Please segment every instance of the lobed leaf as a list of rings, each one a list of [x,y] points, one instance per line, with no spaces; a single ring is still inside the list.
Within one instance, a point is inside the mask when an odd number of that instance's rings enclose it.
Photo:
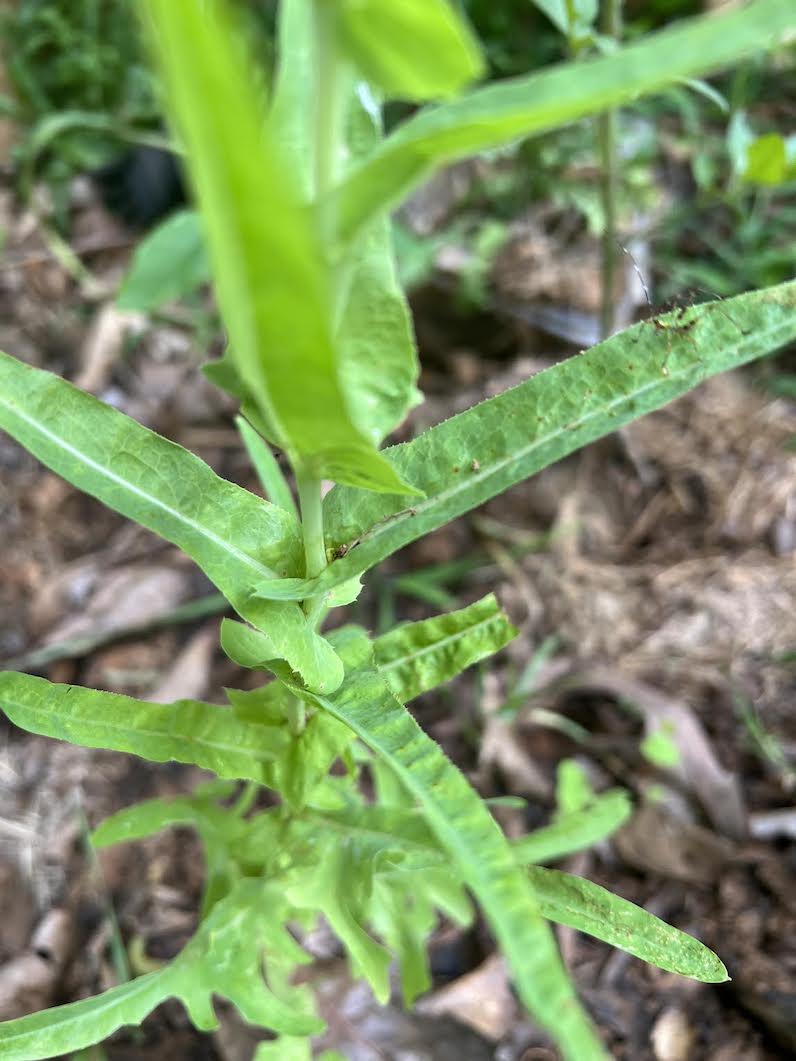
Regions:
[[[574,451],[682,395],[707,378],[770,353],[796,338],[796,280],[791,282],[665,315],[639,324],[426,431],[413,441],[385,451],[386,457],[427,495],[408,508],[403,497],[379,497],[337,486],[324,500],[325,524],[331,544],[341,556],[316,580],[287,579],[260,584],[254,592],[264,597],[300,599],[324,592],[363,572],[392,553]]]
[[[426,620],[402,625],[380,637],[374,643],[374,656],[380,673],[398,700],[405,702],[447,681],[474,663],[497,652],[516,636],[516,631],[500,607],[494,595],[490,594],[466,608]]]
[[[398,202],[435,167],[632,102],[643,94],[653,93],[680,80],[713,71],[757,49],[765,48],[796,25],[796,12],[791,0],[758,0],[725,15],[696,18],[661,31],[609,54],[584,61],[567,62],[528,76],[501,81],[440,106],[424,110],[398,128],[375,153],[344,180],[334,194],[331,212],[336,219],[338,237],[344,245],[373,218]]]
[[[113,988],[100,995],[0,1024],[0,1053],[5,1061],[34,1061],[69,1054],[102,1041],[122,1026],[138,1026],[153,1009],[168,998],[176,997],[183,1002],[194,1025],[201,1031],[213,1031],[218,1025],[212,1003],[214,994],[231,1001],[247,1021],[291,1036],[307,1036],[322,1030],[323,1024],[307,1010],[304,994],[298,991],[281,998],[268,988],[262,976],[263,949],[267,939],[269,956],[296,944],[288,937],[282,940],[266,924],[270,909],[278,899],[273,890],[251,879],[238,882],[230,893],[218,903],[180,955],[162,969]]]
[[[268,429],[268,438],[286,451],[300,474],[313,479],[328,478],[369,489],[412,492],[353,422],[342,385],[332,331],[332,293],[322,245],[266,118],[248,56],[241,53],[227,6],[219,0],[206,0],[201,4],[176,4],[171,0],[142,0],[152,26],[151,37],[163,71],[168,103],[186,146],[188,167],[200,204],[223,317],[230,336],[230,354]]]
[[[606,1056],[588,1019],[579,1004],[560,959],[551,934],[540,915],[524,871],[515,862],[511,848],[485,806],[462,775],[394,697],[379,673],[365,665],[349,674],[337,693],[327,698],[296,689],[297,693],[344,722],[395,771],[407,791],[418,801],[434,834],[458,865],[458,873],[479,900],[512,969],[519,994],[539,1022],[554,1032],[568,1059],[598,1059]]]
[[[201,459],[57,377],[0,353],[0,426],[51,469],[82,490],[178,546],[199,565],[240,613],[256,623],[259,606],[249,598],[251,586],[260,579],[301,572],[303,563],[300,529],[294,517],[218,476]]]
[[[0,706],[13,723],[31,732],[80,745],[130,753],[155,762],[175,761],[193,764],[212,771],[220,777],[245,779],[265,783],[270,763],[285,750],[288,738],[286,728],[241,722],[229,708],[186,699],[166,705],[137,700],[131,697],[74,686],[54,684],[44,679],[11,671],[0,672]]]
[[[726,968],[717,956],[699,941],[662,921],[642,908],[585,879],[555,870],[532,866],[528,871],[542,912],[549,919],[579,930],[667,971],[708,983],[722,983],[729,979]]]

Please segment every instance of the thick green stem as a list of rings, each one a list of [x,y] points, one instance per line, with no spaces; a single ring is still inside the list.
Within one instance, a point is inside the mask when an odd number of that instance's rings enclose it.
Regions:
[[[309,579],[317,577],[324,569],[327,562],[324,541],[321,493],[319,480],[299,477],[297,482],[302,523],[305,558],[305,577]]]
[[[336,176],[340,144],[342,139],[343,99],[342,73],[335,39],[334,10],[329,0],[315,0],[314,12],[315,68],[315,100],[314,169],[315,195],[319,201],[330,188]]]
[[[601,280],[601,330],[603,339],[610,336],[614,329],[616,268],[618,259],[617,208],[619,189],[619,161],[617,155],[617,110],[608,110],[597,118],[598,139],[601,168],[601,196],[604,218],[604,229],[602,241]],[[603,34],[619,42],[622,32],[622,11],[621,0],[603,0],[601,16],[601,29]]]

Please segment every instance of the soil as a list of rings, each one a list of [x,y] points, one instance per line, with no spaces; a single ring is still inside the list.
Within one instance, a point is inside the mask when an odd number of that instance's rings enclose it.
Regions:
[[[510,794],[526,798],[526,809],[501,811],[503,826],[515,836],[550,819],[557,764],[575,756],[598,789],[619,783],[635,795],[635,816],[615,838],[563,864],[699,936],[725,960],[733,981],[709,987],[662,972],[568,929],[558,933],[565,959],[615,1058],[631,1061],[764,1061],[796,1055],[796,452],[796,404],[766,395],[756,371],[717,378],[669,407],[570,458],[389,560],[370,580],[352,615],[375,630],[390,617],[417,619],[437,611],[402,575],[424,573],[426,587],[440,565],[468,561],[456,576],[434,585],[462,605],[494,588],[521,632],[493,665],[415,703],[417,717],[486,796]],[[190,791],[202,772],[79,748],[27,734],[0,720],[0,1016],[5,1019],[94,993],[179,952],[196,924],[203,879],[202,853],[192,832],[180,829],[88,856],[87,830],[111,812],[139,799]],[[249,681],[217,650],[218,605],[205,578],[176,551],[64,484],[6,437],[0,435],[0,662],[51,678],[154,699],[196,696],[220,701],[222,687]],[[257,490],[232,423],[232,405],[203,381],[198,367],[208,352],[178,312],[156,323],[113,309],[112,294],[130,253],[130,238],[98,205],[89,188],[77,188],[72,242],[90,273],[76,278],[55,257],[39,212],[21,208],[9,186],[0,195],[6,241],[0,260],[0,348],[65,376],[201,455],[218,473]],[[321,1044],[352,1058],[554,1059],[549,1040],[522,1014],[485,928],[463,933],[442,928],[432,946],[437,987],[411,1014],[375,1005],[365,989],[350,982],[334,942],[321,934],[313,977],[329,1028]],[[456,308],[444,284],[431,283],[415,298],[427,401],[400,432],[403,438],[573,352],[515,310],[523,293],[506,257],[496,273],[496,300],[474,316]],[[258,1038],[224,1009],[219,1033],[200,1037],[177,1004],[162,1006],[139,1031],[121,1033],[94,1055],[114,1061],[250,1061]],[[642,740],[668,720],[681,746],[677,768],[657,767],[642,755]],[[496,715],[532,659],[538,671],[510,724]],[[549,269],[555,246],[536,239],[531,256],[537,273]],[[124,944],[129,970],[113,960],[115,938]],[[552,279],[535,287],[549,300],[556,291]]]

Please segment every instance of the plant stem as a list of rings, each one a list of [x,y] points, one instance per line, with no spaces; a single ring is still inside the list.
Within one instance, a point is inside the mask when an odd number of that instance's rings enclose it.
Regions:
[[[601,197],[604,219],[604,229],[602,241],[601,278],[601,337],[606,338],[613,333],[615,304],[614,299],[618,244],[617,239],[617,204],[619,189],[619,161],[617,155],[617,110],[608,110],[597,118],[598,139],[601,168]],[[619,42],[622,32],[622,13],[621,0],[603,0],[601,15],[601,29],[603,34]]]
[[[320,199],[333,183],[336,175],[339,147],[342,137],[343,98],[340,63],[336,48],[333,5],[326,0],[314,0],[314,29],[316,73],[315,82],[315,98],[314,173],[316,198]]]
[[[305,557],[305,578],[316,578],[324,569],[327,562],[324,541],[320,480],[298,477],[297,482],[301,515]]]

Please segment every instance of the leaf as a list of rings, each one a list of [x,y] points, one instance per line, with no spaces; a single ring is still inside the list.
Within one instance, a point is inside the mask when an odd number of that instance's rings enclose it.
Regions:
[[[452,102],[424,110],[398,128],[375,153],[344,180],[334,195],[330,213],[336,218],[338,239],[344,245],[372,218],[399,201],[435,167],[635,101],[641,95],[656,92],[678,80],[703,74],[731,63],[754,50],[770,46],[778,36],[794,28],[796,17],[791,0],[759,0],[724,15],[700,17],[650,35],[611,54],[583,61],[563,63],[526,77],[508,79],[472,92]]]
[[[357,425],[376,446],[402,421],[409,409],[421,400],[416,386],[418,366],[410,313],[402,290],[396,279],[390,220],[386,217],[375,220],[347,252],[340,319],[335,335],[344,390]],[[269,122],[307,198],[311,195],[311,172],[314,105],[314,63],[311,46],[313,31],[311,4],[304,0],[289,0],[280,6],[280,65]],[[346,170],[369,155],[382,139],[381,107],[364,81],[352,86],[345,104]]]
[[[478,42],[465,22],[454,10],[448,0],[340,0],[334,6],[339,44],[362,74],[388,97],[417,101],[452,96],[485,72]]]
[[[708,983],[722,983],[729,979],[726,968],[716,955],[696,939],[670,926],[642,908],[585,879],[555,870],[532,866],[528,871],[544,916],[556,922],[577,929],[665,970]]]
[[[312,628],[299,605],[291,602],[269,602],[275,606],[271,617],[266,610],[259,616],[265,631],[257,630],[230,619],[221,620],[221,645],[226,654],[241,667],[273,669],[267,665],[274,660],[285,660],[293,671],[299,675],[308,688],[318,692],[333,692],[343,680],[343,665],[330,643]]]
[[[167,101],[187,148],[187,162],[200,205],[221,308],[230,339],[230,354],[271,431],[269,438],[287,452],[299,474],[313,479],[328,478],[369,489],[412,492],[355,426],[347,406],[332,336],[332,302],[329,273],[321,244],[308,211],[297,196],[294,178],[283,160],[258,98],[249,56],[242,54],[225,4],[217,0],[196,4],[176,4],[169,0],[143,0],[152,28],[151,36],[164,77]]]
[[[194,825],[201,819],[209,821],[213,812],[221,810],[215,800],[223,796],[230,796],[235,788],[235,783],[221,782],[226,788],[218,790],[216,781],[212,793],[202,793],[198,790],[194,795],[169,798],[157,798],[143,801],[124,808],[103,820],[91,835],[91,842],[96,849],[147,838],[168,827],[182,825]],[[234,825],[233,815],[225,810],[221,819],[227,825]]]
[[[210,1031],[219,1026],[211,1003],[214,995],[231,1000],[246,1021],[289,1035],[306,1036],[322,1030],[323,1024],[306,1009],[306,995],[297,991],[284,999],[271,992],[262,978],[262,959],[266,939],[268,956],[296,943],[280,938],[265,921],[278,897],[273,890],[254,880],[240,881],[226,898],[220,901],[179,956],[162,969],[119,986],[100,995],[0,1024],[0,1048],[4,1061],[36,1061],[74,1052],[102,1041],[122,1026],[137,1025],[164,1000],[175,996],[183,1002],[193,1023],[200,1031]]]
[[[212,771],[220,777],[246,779],[264,783],[269,763],[284,751],[288,733],[280,727],[243,723],[226,707],[184,699],[167,705],[146,702],[116,694],[49,682],[45,679],[10,671],[0,672],[0,705],[12,722],[30,732],[81,745],[130,753],[155,762],[175,761],[193,764]]]
[[[577,1061],[606,1057],[589,1021],[581,1009],[559,957],[551,935],[540,916],[524,871],[516,864],[513,853],[492,816],[460,772],[450,763],[436,744],[425,735],[405,708],[396,700],[379,674],[365,665],[349,675],[333,697],[322,697],[297,690],[298,694],[347,724],[374,752],[388,762],[410,794],[418,801],[434,834],[458,866],[458,873],[479,901],[513,972],[518,993],[537,1019],[555,1035],[567,1058]]]
[[[796,282],[792,282],[672,313],[639,324],[489,400],[426,431],[413,441],[384,451],[400,473],[408,476],[427,496],[408,509],[403,498],[378,497],[339,487],[328,493],[324,503],[327,542],[343,554],[317,580],[271,580],[256,587],[256,595],[302,599],[323,592],[375,565],[392,553],[578,449],[682,395],[708,377],[768,354],[796,338]]]
[[[375,658],[379,671],[398,700],[405,702],[447,681],[474,663],[497,652],[516,636],[516,631],[500,608],[494,595],[490,594],[466,608],[430,619],[403,625],[380,637],[374,643]]]
[[[0,352],[0,425],[44,464],[82,490],[178,546],[197,563],[242,615],[256,623],[259,607],[249,597],[251,586],[260,579],[301,572],[304,563],[301,536],[297,522],[282,510],[218,476],[199,458],[47,371],[37,370]]]
[[[150,312],[193,291],[210,280],[210,269],[198,217],[194,210],[183,210],[172,215],[141,240],[137,245],[117,298],[117,305],[123,309]]]
[[[341,360],[341,378],[358,426],[376,446],[402,422],[408,411],[423,399],[416,387],[419,368],[410,311],[397,277],[393,248],[392,223],[387,216],[373,222],[350,249],[347,258],[351,275],[337,337]],[[347,136],[349,152],[354,162],[368,155],[382,139],[380,108],[364,84],[360,84],[351,100]]]
[[[632,814],[632,804],[627,792],[621,789],[614,789],[595,797],[591,805],[584,809],[558,817],[551,824],[513,842],[512,846],[517,860],[522,864],[542,863],[556,860],[589,847],[608,837],[625,823]]]
[[[796,164],[789,162],[786,142],[779,134],[771,133],[754,139],[747,147],[745,165],[742,175],[743,179],[751,183],[770,186],[775,186],[793,178],[796,173]]]
[[[268,500],[297,520],[298,515],[294,499],[284,475],[268,444],[256,430],[241,416],[237,416],[235,421],[250,459],[255,469]]]

